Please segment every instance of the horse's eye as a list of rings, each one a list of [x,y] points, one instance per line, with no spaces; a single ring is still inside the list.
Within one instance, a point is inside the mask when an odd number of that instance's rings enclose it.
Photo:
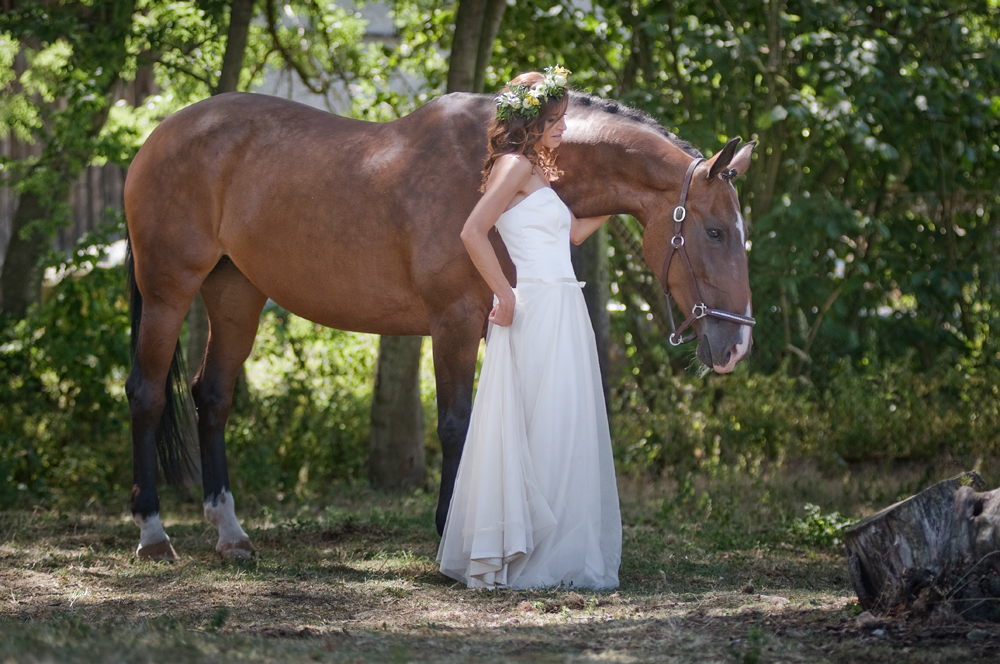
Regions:
[[[707,234],[711,239],[716,240],[720,239],[722,236],[722,232],[717,229],[707,229]]]

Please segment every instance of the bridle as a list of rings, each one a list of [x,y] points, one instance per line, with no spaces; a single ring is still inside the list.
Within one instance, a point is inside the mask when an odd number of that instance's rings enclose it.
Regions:
[[[686,200],[695,169],[706,159],[701,158],[693,161],[689,164],[682,185],[679,202],[673,211],[674,233],[670,240],[660,279],[665,295],[671,330],[669,341],[671,345],[678,346],[697,339],[696,332],[685,338],[680,335],[696,320],[709,316],[715,317],[742,325],[754,326],[756,322],[754,318],[707,307],[704,302],[686,249],[683,233],[683,223],[687,216]],[[672,303],[668,285],[669,268],[675,254],[680,254],[694,291],[696,303],[693,307],[690,315],[677,327],[674,320]]]

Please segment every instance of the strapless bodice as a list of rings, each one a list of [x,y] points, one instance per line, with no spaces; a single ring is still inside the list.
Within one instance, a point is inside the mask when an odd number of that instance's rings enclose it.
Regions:
[[[548,279],[563,279],[575,277],[570,255],[570,240],[571,218],[570,211],[551,187],[543,187],[534,191],[500,216],[496,225],[517,270],[517,278]]]

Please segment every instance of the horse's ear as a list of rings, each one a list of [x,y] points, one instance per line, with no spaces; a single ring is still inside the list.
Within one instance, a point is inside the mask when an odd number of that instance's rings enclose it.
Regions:
[[[753,150],[757,143],[756,141],[751,141],[742,147],[736,154],[730,163],[730,168],[735,170],[737,176],[741,175],[746,172],[750,164]]]
[[[737,147],[742,140],[740,137],[735,137],[728,142],[720,152],[709,161],[709,171],[707,179],[713,180],[728,169],[736,151]]]

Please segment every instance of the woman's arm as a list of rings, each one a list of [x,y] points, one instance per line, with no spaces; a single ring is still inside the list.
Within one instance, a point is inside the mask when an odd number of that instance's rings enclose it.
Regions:
[[[513,291],[504,275],[488,235],[506,208],[531,177],[532,165],[524,156],[504,155],[496,161],[487,182],[486,192],[475,207],[466,222],[461,233],[461,238],[474,264],[497,297],[499,302],[490,313],[489,321],[501,326],[509,326],[513,321],[515,298]]]
[[[610,217],[610,215],[578,219],[571,211],[572,219],[570,238],[573,244],[578,245],[588,238],[593,233]]]

